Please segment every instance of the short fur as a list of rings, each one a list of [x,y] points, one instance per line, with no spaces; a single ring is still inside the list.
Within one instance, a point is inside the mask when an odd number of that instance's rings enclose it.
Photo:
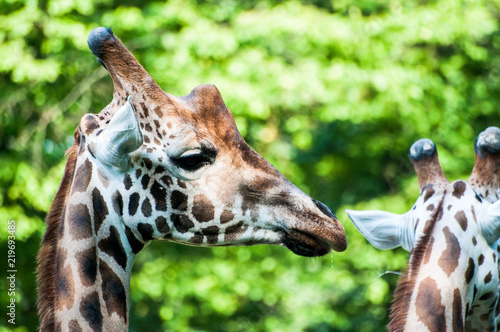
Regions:
[[[47,227],[37,259],[38,267],[37,271],[38,287],[38,299],[37,303],[40,320],[40,331],[55,331],[55,320],[54,309],[56,298],[55,281],[56,255],[58,240],[58,234],[63,221],[65,209],[65,202],[70,190],[73,180],[77,158],[77,151],[79,143],[79,127],[75,132],[75,144],[66,151],[67,161],[63,178],[60,186],[51,205],[51,207],[46,219],[46,223]]]

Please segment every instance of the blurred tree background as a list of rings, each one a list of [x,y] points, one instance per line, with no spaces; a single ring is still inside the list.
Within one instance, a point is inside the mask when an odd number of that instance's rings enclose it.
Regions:
[[[200,83],[215,83],[235,116],[243,138],[301,189],[330,206],[345,226],[349,244],[346,252],[313,259],[298,257],[282,247],[262,246],[239,248],[196,248],[168,243],[153,243],[138,256],[132,277],[130,331],[178,331],[383,331],[398,275],[383,272],[403,270],[408,254],[402,250],[380,251],[370,246],[351,224],[343,209],[383,209],[401,214],[409,209],[418,196],[417,181],[407,157],[412,142],[425,136],[436,141],[444,169],[450,179],[466,178],[473,167],[473,139],[488,126],[499,126],[500,66],[500,1],[350,0],[311,0],[293,1],[271,0],[174,0],[163,2],[152,0],[0,0],[0,221],[0,249],[6,262],[7,220],[17,221],[17,325],[7,325],[5,314],[0,321],[0,331],[34,331],[38,325],[35,306],[35,258],[45,226],[43,221],[63,173],[66,149],[73,143],[72,134],[84,113],[97,113],[112,99],[112,81],[87,48],[87,34],[97,26],[111,27],[166,92],[183,96]],[[4,269],[0,282],[2,309],[8,301]]]

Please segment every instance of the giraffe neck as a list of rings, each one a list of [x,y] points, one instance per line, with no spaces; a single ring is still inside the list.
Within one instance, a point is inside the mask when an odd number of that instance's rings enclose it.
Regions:
[[[499,313],[498,302],[499,277],[498,268],[498,245],[490,247],[479,233],[475,216],[481,211],[475,211],[474,205],[466,205],[452,204],[456,191],[451,195],[446,195],[446,191],[438,203],[427,221],[423,221],[417,226],[423,234],[411,253],[407,274],[400,281],[394,297],[389,331],[461,331],[465,330],[492,331],[496,330],[496,317]],[[443,214],[453,215],[453,219],[443,218]]]
[[[47,219],[48,231],[45,236],[39,258],[39,309],[42,314],[41,331],[60,330],[120,331],[128,329],[128,311],[130,299],[129,289],[131,272],[136,252],[145,246],[121,220],[123,205],[122,198],[117,190],[111,195],[105,194],[111,192],[102,186],[107,181],[101,181],[101,186],[89,185],[91,179],[102,178],[102,174],[84,157],[81,162],[76,160],[76,146],[70,150],[64,179]]]

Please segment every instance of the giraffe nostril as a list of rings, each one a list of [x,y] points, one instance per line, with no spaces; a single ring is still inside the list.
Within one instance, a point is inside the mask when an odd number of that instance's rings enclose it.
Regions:
[[[322,213],[331,218],[333,218],[337,219],[336,217],[328,207],[324,204],[314,199],[312,199],[313,202],[318,208]]]

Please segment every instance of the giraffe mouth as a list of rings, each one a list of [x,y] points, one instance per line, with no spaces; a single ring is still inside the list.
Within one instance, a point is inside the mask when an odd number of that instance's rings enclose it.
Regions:
[[[325,255],[330,252],[333,248],[328,242],[320,239],[316,236],[302,231],[292,229],[286,231],[285,236],[283,241],[283,245],[294,253],[301,256],[310,257],[314,257],[321,256]]]

